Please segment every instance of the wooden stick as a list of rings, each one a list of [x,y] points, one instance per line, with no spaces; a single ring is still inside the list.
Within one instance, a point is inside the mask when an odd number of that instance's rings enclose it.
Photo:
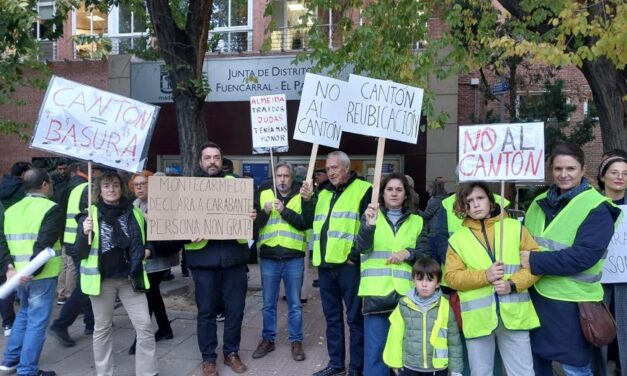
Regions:
[[[91,161],[88,161],[88,183],[87,187],[88,193],[88,218],[92,219],[91,218],[91,214],[92,194],[92,168]],[[88,234],[88,244],[91,245],[92,243],[92,232],[91,230]]]
[[[378,198],[380,189],[380,185],[382,170],[382,165],[384,153],[386,139],[383,137],[379,137],[378,140],[377,152],[376,156],[375,167],[373,182],[373,190],[371,202],[372,204],[376,204],[378,202]]]
[[[503,257],[503,248],[504,238],[503,240],[504,232],[504,222],[505,210],[504,197],[505,191],[504,193],[505,182],[503,179],[501,182],[501,191],[500,204],[501,208],[500,217],[500,241],[499,248],[498,261],[502,261]]]
[[[274,165],[273,150],[271,146],[270,148],[271,166],[272,174],[273,186],[273,190],[275,199],[278,198],[276,190],[276,185],[275,170]]]
[[[313,189],[312,179],[314,171],[315,171],[315,163],[317,156],[319,143],[314,143],[313,145],[312,143],[312,147],[306,178],[305,176],[305,180],[309,185],[309,187]]]

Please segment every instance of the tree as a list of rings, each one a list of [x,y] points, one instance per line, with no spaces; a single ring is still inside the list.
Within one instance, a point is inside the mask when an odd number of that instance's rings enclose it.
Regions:
[[[38,62],[37,55],[37,43],[31,31],[32,24],[37,21],[37,15],[28,1],[22,0],[0,0],[0,42],[0,105],[11,104],[21,104],[24,103],[12,97],[19,86],[27,86],[42,87],[46,78],[36,72],[45,71],[46,66]],[[25,137],[24,130],[25,125],[10,120],[0,119],[0,133],[11,134],[17,134],[23,138]],[[22,74],[28,69],[36,74],[26,75]]]
[[[593,1],[589,0],[565,0],[548,2],[543,0],[495,0],[491,2],[476,0],[447,0],[441,3],[440,11],[444,14],[452,36],[458,43],[453,45],[464,56],[467,68],[493,62],[497,67],[512,57],[524,58],[534,63],[541,63],[557,67],[573,64],[579,68],[590,87],[598,114],[605,151],[616,148],[627,149],[627,76],[625,70],[627,55],[624,46],[627,35],[627,4],[622,0]]]
[[[330,11],[336,16],[336,32],[341,35],[342,45],[337,48],[330,48],[322,21],[317,20],[313,11],[307,17],[315,21],[308,31],[311,51],[299,58],[316,61],[316,71],[331,66],[331,74],[352,63],[355,73],[366,73],[372,77],[387,79],[427,88],[427,80],[430,74],[442,78],[452,73],[473,71],[488,66],[497,70],[516,68],[516,62],[522,59],[558,67],[573,63],[581,70],[591,89],[598,114],[605,149],[622,148],[627,150],[626,112],[627,88],[625,69],[627,54],[624,45],[627,35],[627,4],[622,0],[561,0],[557,1],[535,0],[429,0],[421,1],[399,0],[368,1],[358,0],[306,0],[309,9],[317,9],[320,15]],[[432,94],[427,92],[424,110],[432,126],[442,125],[443,117],[433,117]],[[442,34],[428,33],[429,18],[441,16],[448,28]],[[415,50],[416,43],[422,41],[425,48]]]
[[[107,14],[111,6],[122,5],[137,13],[144,13],[148,10],[151,28],[146,38],[157,37],[156,55],[165,61],[169,74],[169,78],[173,88],[173,99],[175,107],[182,166],[185,175],[191,175],[197,165],[197,157],[200,145],[208,139],[208,133],[204,119],[203,108],[209,89],[207,78],[203,74],[202,69],[207,49],[207,43],[212,13],[213,0],[84,0],[86,8],[94,7]],[[76,8],[81,5],[81,0],[57,0],[57,13],[53,21],[57,27],[53,29],[62,31],[62,25],[72,8]]]

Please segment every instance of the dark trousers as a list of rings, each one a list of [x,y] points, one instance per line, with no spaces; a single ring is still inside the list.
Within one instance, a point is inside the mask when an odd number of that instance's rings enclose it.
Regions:
[[[363,316],[361,310],[361,301],[357,295],[360,279],[360,269],[358,265],[344,264],[335,268],[319,268],[319,285],[323,311],[326,321],[327,346],[330,359],[329,364],[335,368],[345,368],[346,355],[345,346],[343,301],[346,308],[346,318],[349,328],[349,340],[350,352],[349,369],[361,371],[363,367],[364,337]]]
[[[170,325],[165,306],[160,291],[160,284],[166,274],[167,274],[168,270],[147,273],[150,284],[150,288],[147,292],[148,306],[150,315],[154,314],[158,325],[158,330],[162,333],[167,333],[172,331]]]
[[[182,274],[186,274],[189,273],[189,270],[187,266],[186,257],[186,251],[182,251],[181,254],[181,262],[180,260],[181,272]]]
[[[94,317],[89,297],[82,292],[80,284],[80,259],[72,257],[77,273],[77,281],[76,286],[72,293],[62,308],[57,319],[52,323],[51,328],[58,330],[67,330],[74,322],[80,313],[82,312],[84,316],[85,329],[94,329]]]
[[[225,316],[223,340],[223,352],[225,356],[231,353],[239,351],[241,335],[241,328],[244,311],[247,286],[246,264],[225,268],[213,268],[209,269],[195,268],[191,271],[195,287],[196,304],[198,309],[197,322],[197,335],[199,347],[203,361],[210,361],[215,362],[217,358],[215,351],[218,343],[216,316],[223,306]]]
[[[16,317],[14,309],[14,304],[16,292],[15,291],[8,295],[6,299],[0,299],[0,314],[2,317],[2,325],[11,327]],[[0,286],[6,282],[6,275],[1,273],[0,274]]]

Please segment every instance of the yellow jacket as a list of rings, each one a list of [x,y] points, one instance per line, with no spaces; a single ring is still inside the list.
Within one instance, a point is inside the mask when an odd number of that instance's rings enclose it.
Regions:
[[[449,244],[445,264],[446,268],[444,278],[450,288],[463,291],[471,290],[490,285],[484,270],[468,270],[459,255]],[[475,220],[469,217],[463,220],[463,226],[470,228],[473,233],[482,244],[486,247],[486,239],[489,244],[488,249],[493,253],[495,248],[494,243],[494,224],[499,221],[499,215],[483,220]],[[530,269],[522,268],[512,275],[510,280],[514,282],[518,291],[526,290],[541,278],[530,273]],[[539,251],[538,245],[525,227],[523,225],[521,236],[521,247],[520,251]]]

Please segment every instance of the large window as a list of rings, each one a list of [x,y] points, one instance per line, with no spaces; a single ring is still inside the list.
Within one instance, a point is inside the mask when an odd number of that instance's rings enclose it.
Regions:
[[[54,1],[48,0],[38,0],[37,5],[37,11],[38,15],[37,22],[33,24],[33,34],[39,42],[40,54],[40,58],[43,60],[53,60],[56,58],[55,49],[55,42],[48,40],[47,37],[48,28],[47,21],[50,21],[54,17],[55,9]]]
[[[252,33],[249,16],[251,12],[252,1],[244,0],[214,0],[211,21],[209,39],[210,48],[212,52],[235,52],[248,51],[251,45]]]
[[[272,18],[277,29],[272,32],[271,39],[271,50],[297,50],[307,48],[305,37],[307,33],[306,27],[313,25],[312,20],[308,20],[306,25],[303,18],[306,14],[307,10],[303,3],[299,0],[276,0],[272,2]]]
[[[86,7],[83,2],[78,10],[75,11],[73,24],[74,28],[73,32],[76,57],[89,59],[99,57],[107,47],[108,41],[102,38],[108,33],[108,15],[99,11],[98,9],[92,6]]]

